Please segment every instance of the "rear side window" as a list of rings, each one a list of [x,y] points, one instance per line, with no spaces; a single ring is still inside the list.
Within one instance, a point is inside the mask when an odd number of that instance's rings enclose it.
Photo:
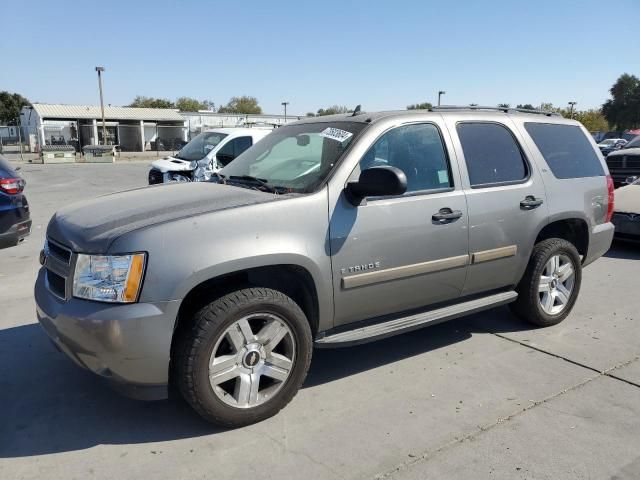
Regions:
[[[527,164],[523,156],[522,152],[513,135],[505,126],[495,123],[470,122],[457,124],[457,131],[463,150],[471,185],[473,187],[478,187],[499,184],[519,182],[527,178],[528,174]]]
[[[557,124],[550,124],[527,122],[525,128],[531,137],[556,178],[562,179],[603,176],[604,172],[599,157],[581,129],[577,126]]]

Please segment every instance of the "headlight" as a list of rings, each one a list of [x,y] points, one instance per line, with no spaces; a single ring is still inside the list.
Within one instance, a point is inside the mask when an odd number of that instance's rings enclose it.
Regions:
[[[141,287],[146,258],[146,254],[142,253],[125,255],[111,256],[78,254],[73,283],[73,297],[106,302],[131,303],[136,301]]]

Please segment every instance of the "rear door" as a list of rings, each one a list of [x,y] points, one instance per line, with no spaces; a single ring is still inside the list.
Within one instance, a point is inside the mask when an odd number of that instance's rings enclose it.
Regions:
[[[527,265],[537,234],[548,221],[545,189],[536,165],[530,159],[519,133],[507,116],[498,117],[498,121],[480,121],[474,116],[447,117],[447,125],[454,139],[454,144],[461,162],[462,181],[468,204],[469,224],[469,246],[471,261],[462,295],[467,295],[514,285],[519,281]]]

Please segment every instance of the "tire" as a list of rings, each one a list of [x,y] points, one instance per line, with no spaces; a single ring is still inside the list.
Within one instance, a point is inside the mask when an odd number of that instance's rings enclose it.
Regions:
[[[311,361],[313,341],[309,322],[300,307],[289,297],[278,291],[266,288],[247,288],[227,294],[202,308],[194,315],[192,324],[178,338],[175,381],[183,397],[204,419],[219,426],[234,428],[258,422],[273,416],[291,401],[303,383]]]
[[[543,241],[535,245],[525,273],[516,289],[518,296],[517,300],[510,305],[513,312],[521,318],[537,326],[544,327],[555,325],[564,320],[572,310],[578,296],[581,284],[581,276],[582,272],[580,256],[574,245],[564,239],[552,238]],[[573,269],[573,274],[569,275],[566,265]],[[559,259],[556,264],[554,259]]]

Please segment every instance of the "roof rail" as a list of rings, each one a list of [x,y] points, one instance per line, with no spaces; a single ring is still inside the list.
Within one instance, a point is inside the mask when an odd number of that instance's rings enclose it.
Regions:
[[[464,106],[446,105],[441,106],[432,106],[429,111],[467,110],[483,110],[500,111],[505,113],[514,112],[537,114],[549,116],[561,116],[559,113],[547,111],[540,110],[519,108],[503,107],[481,106]]]

